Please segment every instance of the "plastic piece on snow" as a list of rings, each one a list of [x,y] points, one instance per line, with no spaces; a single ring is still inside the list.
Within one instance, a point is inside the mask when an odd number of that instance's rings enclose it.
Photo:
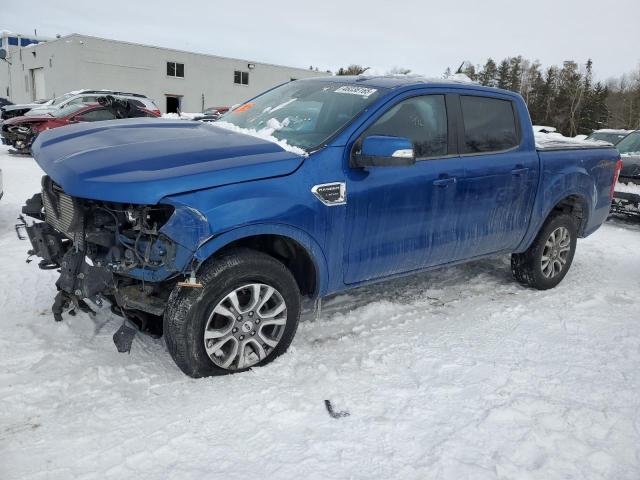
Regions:
[[[199,288],[203,288],[203,285],[197,281],[194,270],[192,271],[189,277],[186,281],[179,282],[176,284],[180,287]]]
[[[125,320],[117,331],[113,334],[113,340],[119,353],[130,353],[131,348],[133,340],[137,332],[136,329],[132,328],[127,325],[127,321]]]
[[[329,414],[332,418],[337,419],[349,416],[350,414],[349,412],[345,411],[337,411],[339,412],[334,411],[333,407],[330,401],[331,400],[325,400],[325,406]]]

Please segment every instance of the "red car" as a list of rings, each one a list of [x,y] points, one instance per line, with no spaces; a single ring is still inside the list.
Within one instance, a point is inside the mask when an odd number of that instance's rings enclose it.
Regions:
[[[80,122],[89,122],[138,117],[158,117],[159,115],[155,112],[145,109],[143,104],[134,100],[122,100],[107,97],[99,103],[89,103],[71,104],[62,108],[40,115],[14,117],[3,122],[1,132],[3,144],[13,146],[17,153],[29,153],[31,145],[40,132],[46,130]]]

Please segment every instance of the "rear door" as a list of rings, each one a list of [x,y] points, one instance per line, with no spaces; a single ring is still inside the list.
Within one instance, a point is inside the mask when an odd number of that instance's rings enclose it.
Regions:
[[[458,260],[516,248],[526,233],[529,222],[538,179],[539,163],[537,152],[523,141],[517,106],[511,97],[491,96],[478,93],[459,95],[459,150],[464,161],[465,173],[458,186],[459,230],[466,237],[460,239],[460,250],[456,256]]]

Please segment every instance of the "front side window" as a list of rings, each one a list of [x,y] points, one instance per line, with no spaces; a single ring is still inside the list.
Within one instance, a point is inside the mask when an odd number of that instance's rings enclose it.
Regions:
[[[238,71],[234,71],[234,83],[237,84],[244,85],[248,85],[249,83],[249,74],[248,72]]]
[[[184,78],[184,65],[183,63],[171,62],[167,62],[167,76],[182,78]]]
[[[317,80],[305,80],[284,84],[263,94],[225,114],[219,121],[229,123],[237,127],[266,133],[286,142],[290,145],[306,149],[320,146],[346,125],[388,90],[378,87],[372,88],[356,84],[352,85],[339,82]]]
[[[372,125],[364,136],[379,135],[409,138],[414,143],[414,153],[417,158],[423,158],[443,156],[448,155],[447,113],[444,95],[427,95],[407,99],[394,106]]]
[[[517,146],[519,142],[513,106],[511,101],[479,96],[460,96],[464,127],[464,140],[463,153],[481,153],[503,151]]]

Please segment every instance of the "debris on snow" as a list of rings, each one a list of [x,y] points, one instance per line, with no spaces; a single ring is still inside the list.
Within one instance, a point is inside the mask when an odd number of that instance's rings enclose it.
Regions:
[[[325,400],[324,402],[327,410],[330,416],[335,419],[346,417],[350,415],[351,414],[347,411],[335,411],[332,404],[331,404],[330,400]]]

